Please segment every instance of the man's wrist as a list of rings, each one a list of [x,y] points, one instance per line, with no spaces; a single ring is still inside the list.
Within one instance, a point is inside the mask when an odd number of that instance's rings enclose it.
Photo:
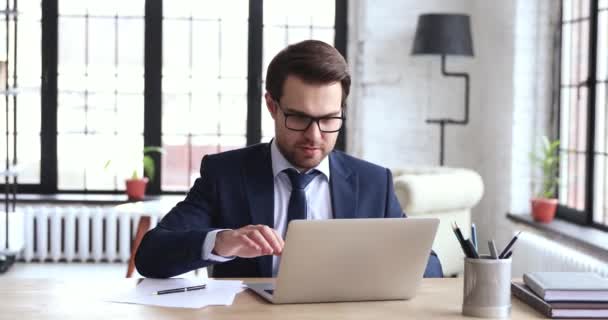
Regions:
[[[230,257],[218,255],[214,251],[218,234],[224,231],[232,230],[230,229],[218,229],[209,232],[206,237],[204,241],[203,247],[203,251],[202,260],[210,260],[216,262],[221,262],[230,261],[236,257]]]
[[[223,233],[224,235],[226,231],[230,231],[228,230],[221,230],[217,232],[215,236],[216,237],[215,240],[214,246],[211,252],[213,254],[219,256],[224,256],[220,254],[219,254],[217,250],[218,244],[221,244],[223,236]]]

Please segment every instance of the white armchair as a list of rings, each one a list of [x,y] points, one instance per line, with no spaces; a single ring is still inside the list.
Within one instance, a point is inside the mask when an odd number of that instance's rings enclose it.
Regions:
[[[445,276],[453,275],[462,273],[464,268],[463,255],[461,248],[455,237],[451,228],[452,222],[456,222],[462,230],[465,237],[470,237],[471,215],[471,208],[477,204],[483,195],[484,186],[480,175],[469,169],[442,167],[418,167],[414,168],[401,168],[392,170],[396,195],[406,214],[411,217],[415,216],[434,217],[441,219],[433,247],[441,262]]]

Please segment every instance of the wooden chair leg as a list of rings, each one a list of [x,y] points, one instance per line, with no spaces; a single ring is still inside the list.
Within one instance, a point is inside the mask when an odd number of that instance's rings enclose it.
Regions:
[[[134,259],[135,261],[135,255],[143,237],[148,230],[150,226],[151,221],[149,216],[141,216],[139,220],[137,228],[135,237],[133,241],[132,248],[127,270],[126,277],[130,278],[134,272],[135,266]]]

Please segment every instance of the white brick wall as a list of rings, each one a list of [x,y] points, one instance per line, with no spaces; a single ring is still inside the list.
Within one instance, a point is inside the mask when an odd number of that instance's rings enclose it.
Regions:
[[[451,0],[419,1],[414,0],[384,1],[361,0],[349,2],[349,58],[353,71],[353,88],[348,113],[349,128],[347,149],[352,154],[389,167],[412,165],[434,165],[438,163],[439,149],[439,128],[425,123],[426,118],[443,117],[463,118],[464,81],[457,78],[446,78],[441,75],[439,56],[410,56],[418,15],[424,13],[463,13],[471,15],[475,58],[448,57],[447,70],[469,72],[471,79],[470,123],[466,126],[448,126],[446,130],[446,144],[445,157],[447,165],[474,169],[482,175],[486,189],[485,196],[473,212],[473,218],[481,228],[480,239],[484,240],[496,234],[499,241],[505,241],[512,234],[504,218],[507,211],[526,210],[530,191],[530,168],[528,154],[533,145],[534,138],[546,130],[550,102],[552,47],[551,25],[556,19],[555,0],[534,0],[493,1],[485,0],[455,1]]]
[[[557,22],[558,14],[557,7],[546,1],[518,1],[518,21],[523,22],[516,25],[516,52],[522,52],[516,56],[514,78],[515,96],[513,125],[512,168],[512,178],[517,184],[512,186],[511,210],[516,213],[527,212],[529,205],[529,195],[535,191],[533,182],[530,177],[534,175],[534,171],[530,163],[529,152],[540,145],[537,138],[551,131],[551,124],[555,125],[557,114],[552,98],[552,87],[545,84],[550,82],[552,75],[552,63],[560,63],[549,55],[553,49],[554,29],[558,27]],[[536,28],[529,28],[525,21],[535,22]]]

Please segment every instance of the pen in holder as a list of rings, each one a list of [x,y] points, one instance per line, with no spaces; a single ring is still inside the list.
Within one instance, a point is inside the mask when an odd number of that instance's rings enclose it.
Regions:
[[[478,259],[470,258],[465,258],[464,282],[462,314],[466,316],[500,318],[509,317],[511,308],[511,294],[510,290],[511,280],[511,259],[494,259],[485,255]]]

